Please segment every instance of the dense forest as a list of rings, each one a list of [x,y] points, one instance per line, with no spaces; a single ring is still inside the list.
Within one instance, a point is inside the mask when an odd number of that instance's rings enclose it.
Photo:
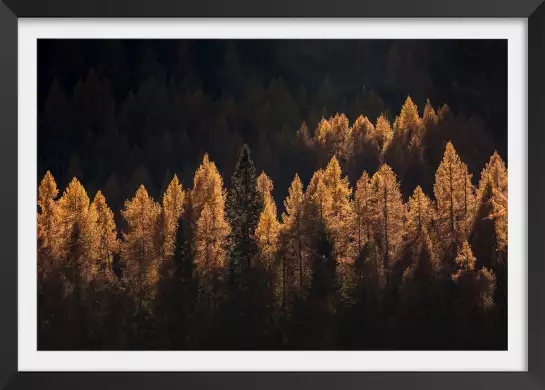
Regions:
[[[245,41],[205,42],[184,41],[43,41],[39,42],[38,199],[38,349],[507,349],[507,188],[504,62],[496,55],[506,48],[502,40],[481,44],[440,41],[377,43],[292,41],[259,45]],[[332,66],[328,56],[348,52],[351,60]],[[434,109],[428,97],[453,100],[453,108],[443,103]],[[458,60],[445,62],[444,52],[456,53]],[[293,66],[294,51],[301,55],[302,65]]]

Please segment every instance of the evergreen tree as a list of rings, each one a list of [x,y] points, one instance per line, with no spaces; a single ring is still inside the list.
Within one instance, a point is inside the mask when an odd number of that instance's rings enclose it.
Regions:
[[[248,146],[244,144],[231,180],[231,187],[228,193],[227,202],[227,214],[231,229],[229,240],[230,247],[229,254],[229,264],[231,297],[230,308],[231,323],[233,327],[233,339],[238,340],[244,345],[250,345],[260,342],[264,325],[267,320],[271,291],[269,286],[263,286],[262,281],[265,276],[257,261],[259,253],[256,231],[263,208],[263,196],[258,190],[254,164],[251,158]]]
[[[258,190],[254,164],[250,156],[250,151],[247,145],[244,145],[237,163],[236,169],[231,179],[231,187],[228,194],[227,201],[227,214],[231,230],[229,238],[231,268],[236,274],[240,274],[243,269],[249,269],[254,261],[257,254],[257,244],[255,238],[255,232],[258,225],[260,215],[263,210],[263,196]]]

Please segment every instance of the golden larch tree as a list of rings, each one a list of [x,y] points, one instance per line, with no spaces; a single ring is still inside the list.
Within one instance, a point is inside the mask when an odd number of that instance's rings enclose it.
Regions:
[[[305,196],[303,190],[303,185],[297,173],[292,182],[288,191],[288,195],[284,201],[285,212],[282,215],[282,226],[284,242],[287,273],[294,269],[297,269],[299,287],[303,286],[307,267],[306,258],[307,236],[305,230]]]
[[[226,238],[230,231],[229,226],[225,218],[225,210],[226,192],[223,186],[223,180],[214,162],[211,162],[206,153],[202,163],[195,173],[193,184],[193,188],[191,193],[194,211],[197,221],[197,233],[195,237],[196,250],[195,257],[198,272],[203,273],[213,272],[213,268],[224,266],[226,261]],[[208,248],[209,252],[205,254],[201,249]],[[209,208],[205,216],[203,212],[207,206]]]
[[[493,218],[495,227],[498,250],[500,251],[506,249],[508,233],[507,231],[508,223],[508,171],[503,161],[497,152],[493,153],[485,167],[481,173],[481,178],[479,184],[478,197],[482,198],[485,194],[486,185],[490,185],[492,189],[492,197],[490,200],[493,212],[489,217]]]
[[[371,182],[372,194],[370,204],[371,224],[373,235],[379,246],[383,260],[384,268],[388,268],[389,264],[396,259],[399,254],[403,241],[405,212],[398,181],[394,172],[387,164],[383,164],[380,168],[373,176]]]
[[[508,172],[504,162],[496,150],[490,158],[482,172],[479,184],[479,193],[484,189],[487,182],[490,182],[493,188],[503,193],[507,193],[508,185]]]
[[[317,141],[322,144],[326,144],[327,138],[331,132],[331,125],[330,121],[329,121],[324,118],[322,118],[320,122],[318,124],[315,131],[315,136],[314,136],[316,140]]]
[[[271,265],[274,259],[275,254],[278,248],[280,225],[277,216],[277,209],[272,195],[273,185],[272,180],[263,171],[257,181],[258,191],[263,195],[264,203],[264,208],[260,216],[255,235],[256,239],[262,259],[267,267]]]
[[[424,107],[422,119],[425,126],[428,128],[432,126],[437,124],[439,119],[437,114],[431,104],[429,99],[427,99]]]
[[[77,178],[73,178],[61,197],[58,202],[58,206],[60,225],[60,236],[59,245],[61,258],[66,260],[66,266],[71,274],[70,278],[75,284],[78,279],[87,282],[93,277],[98,269],[97,259],[99,244],[99,238],[97,224],[97,215],[95,209],[90,207],[90,200],[85,189]]]
[[[257,180],[257,188],[259,192],[264,196],[262,197],[271,196],[272,196],[273,187],[273,183],[271,179],[268,177],[264,171],[263,170]]]
[[[354,196],[354,234],[357,247],[358,254],[364,243],[369,241],[371,239],[370,220],[370,209],[371,187],[370,178],[365,170],[362,175],[358,180],[356,186],[356,190]]]
[[[101,191],[99,189],[94,198],[91,207],[96,215],[96,221],[99,240],[99,245],[97,249],[97,258],[100,267],[104,267],[107,272],[111,272],[111,268],[114,254],[118,253],[120,248],[120,244],[117,238],[117,232],[113,213],[109,207]]]
[[[484,267],[477,269],[476,264],[477,260],[474,255],[468,242],[464,241],[457,251],[456,262],[458,269],[451,276],[453,281],[457,283],[460,288],[462,303],[464,310],[470,309],[469,305],[477,307],[483,311],[489,311],[494,305],[494,296],[496,288],[496,279],[493,272]]]
[[[163,222],[164,226],[163,251],[163,256],[166,258],[173,256],[175,246],[176,234],[178,227],[178,223],[183,211],[184,203],[184,191],[182,186],[178,179],[177,175],[174,175],[163,196]]]
[[[467,233],[469,223],[473,217],[475,205],[475,189],[471,182],[472,175],[468,171],[467,165],[461,161],[452,144],[449,142],[446,147],[443,159],[439,166],[435,176],[434,191],[438,211],[437,215],[441,230],[444,237],[457,238],[464,237]]]
[[[157,237],[161,211],[161,206],[150,197],[145,187],[141,185],[132,199],[125,202],[125,208],[121,212],[127,224],[127,231],[122,234],[124,240],[121,249],[122,258],[126,266],[126,274],[138,303],[138,312],[153,296],[158,277],[159,258],[161,249]]]
[[[333,240],[335,253],[337,257],[344,257],[347,251],[350,238],[349,232],[350,230],[351,217],[353,213],[353,207],[351,201],[352,191],[347,177],[342,175],[341,167],[335,155],[330,161],[324,173],[323,182],[326,189],[327,202],[329,205],[328,210],[324,217],[326,225],[331,233]]]
[[[381,163],[383,157],[391,142],[393,137],[393,130],[389,121],[385,114],[381,114],[377,119],[375,130],[375,139],[379,147],[380,153]]]
[[[432,222],[434,215],[434,207],[432,202],[428,196],[423,192],[420,186],[417,186],[413,193],[409,198],[407,205],[406,224],[406,232],[408,237],[408,241],[412,242],[418,238],[422,233],[428,231]]]
[[[409,95],[402,107],[401,111],[397,119],[397,124],[396,128],[399,133],[403,133],[410,130],[418,130],[421,124],[421,120],[418,113],[418,108],[416,104],[412,100]]]
[[[52,255],[54,252],[59,224],[60,223],[56,200],[55,200],[59,192],[55,181],[50,171],[47,171],[39,185],[38,190],[38,209],[39,207],[37,218],[37,237],[39,241],[38,249],[45,255]]]

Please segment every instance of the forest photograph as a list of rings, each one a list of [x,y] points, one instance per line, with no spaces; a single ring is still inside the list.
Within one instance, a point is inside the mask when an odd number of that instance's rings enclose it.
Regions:
[[[36,217],[37,235],[37,338],[39,350],[507,350],[508,207],[507,124],[507,40],[399,40],[125,39],[39,39],[37,47],[38,170]]]

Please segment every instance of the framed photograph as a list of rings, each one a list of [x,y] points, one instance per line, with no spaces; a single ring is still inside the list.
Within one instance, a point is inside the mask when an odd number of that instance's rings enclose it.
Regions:
[[[226,5],[212,0],[181,6],[173,2],[43,2],[5,0],[0,9],[2,142],[3,264],[1,274],[0,386],[7,388],[188,387],[296,388],[365,387],[387,389],[402,386],[430,388],[545,388],[543,274],[539,244],[544,233],[543,138],[545,9],[540,0],[512,4],[484,1],[449,6],[423,1],[410,5],[392,0],[375,4],[304,2],[260,5],[242,0]]]

